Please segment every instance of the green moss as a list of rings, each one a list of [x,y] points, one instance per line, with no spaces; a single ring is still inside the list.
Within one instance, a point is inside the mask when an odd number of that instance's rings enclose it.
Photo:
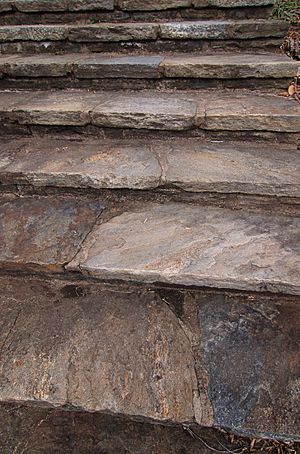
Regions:
[[[275,3],[273,13],[273,17],[277,19],[281,19],[286,20],[294,24],[300,22],[300,0],[289,1],[287,0],[277,0]]]

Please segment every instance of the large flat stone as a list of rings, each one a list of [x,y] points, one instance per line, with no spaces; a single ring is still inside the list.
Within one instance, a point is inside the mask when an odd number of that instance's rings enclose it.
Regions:
[[[130,452],[170,452],[178,454],[179,444],[170,444],[162,451],[160,435],[153,451],[138,444],[140,451],[131,450],[126,442],[124,431],[113,418],[116,414],[134,430],[132,418],[145,425],[145,419],[162,423],[175,423],[188,426],[202,437],[203,433],[195,423],[210,427],[215,426],[254,438],[281,438],[300,441],[299,420],[300,399],[299,386],[299,334],[300,308],[298,299],[283,296],[188,290],[149,286],[98,284],[92,281],[45,279],[38,277],[2,277],[0,279],[0,326],[1,356],[0,421],[3,407],[13,403],[19,409],[26,405],[28,417],[51,408],[53,413],[44,420],[41,416],[37,421],[33,433],[42,439],[31,437],[32,431],[26,433],[26,439],[44,441],[41,429],[60,412],[69,415],[74,411],[85,419],[90,440],[93,436],[94,423],[100,418],[111,418],[108,444],[96,444],[111,451],[116,427],[122,432],[122,449],[127,445]],[[1,440],[10,438],[2,432],[6,429],[11,434],[11,413],[5,423],[0,425]],[[76,417],[72,416],[72,447],[74,452]],[[54,427],[47,426],[52,435],[63,418],[62,413]],[[220,448],[215,438],[210,447]],[[60,432],[65,438],[67,431],[60,426]],[[186,441],[186,449],[196,446]],[[199,442],[198,449],[187,452],[201,453]],[[20,427],[14,435],[20,437]],[[101,443],[107,438],[101,433]],[[85,443],[83,451],[90,445]]]
[[[150,2],[147,0],[117,0],[117,4],[121,9],[125,10],[152,11],[172,9],[173,8],[190,7],[192,3],[192,0],[155,0]]]
[[[300,274],[299,245],[300,219],[273,214],[260,214],[253,212],[231,210],[187,205],[179,203],[172,203],[163,205],[154,204],[146,208],[124,213],[95,228],[79,254],[67,267],[71,270],[78,270],[93,276],[111,279],[136,280],[147,282],[163,282],[171,284],[190,285],[260,291],[282,292],[300,294],[299,278]]]
[[[73,71],[73,67],[82,57],[77,54],[55,55],[50,55],[47,54],[43,55],[17,56],[11,57],[8,61],[4,58],[0,58],[0,71],[11,77],[61,77],[69,75]]]
[[[86,140],[81,142],[62,140],[45,139],[36,140],[28,139],[13,140],[2,144],[0,163],[0,181],[8,183],[29,183],[35,186],[57,186],[79,188],[120,188],[143,189],[155,188],[159,185],[161,173],[161,166],[151,149],[151,145],[144,142],[138,142]]]
[[[224,194],[237,193],[276,196],[300,197],[300,153],[284,145],[274,146],[260,144],[250,145],[243,143],[218,144],[193,140],[179,140],[167,143],[156,140],[149,141],[99,140],[86,139],[82,141],[71,141],[46,138],[42,139],[25,138],[25,139],[2,140],[0,151],[0,182],[7,184],[29,184],[37,187],[48,186],[79,188],[106,188],[151,189],[166,185],[186,191],[220,193]]]
[[[67,36],[68,30],[66,26],[62,25],[15,25],[11,26],[0,26],[0,42],[21,41],[58,41],[65,40]]]
[[[1,343],[2,347],[1,363],[2,383],[0,393],[0,401],[33,402],[38,405],[61,407],[66,406],[87,411],[97,411],[143,417],[160,421],[186,422],[194,420],[193,401],[197,396],[197,383],[191,346],[176,316],[165,303],[156,300],[154,292],[130,292],[96,286],[53,283],[49,285],[43,282],[36,283],[29,279],[22,283],[17,280],[9,282],[0,278]],[[17,296],[13,285],[18,285]]]
[[[71,260],[77,252],[86,236],[95,223],[102,210],[100,203],[91,202],[87,200],[78,200],[74,198],[50,197],[19,197],[11,195],[2,195],[0,206],[0,269],[46,269],[50,271],[61,271],[65,263]]]
[[[120,41],[145,40],[153,40],[157,38],[159,30],[159,25],[154,23],[142,23],[133,22],[129,23],[102,23],[87,25],[69,26],[68,39],[73,42],[116,42]]]
[[[235,95],[231,93],[228,93],[214,98],[212,102],[206,106],[206,120],[203,124],[202,115],[200,115],[199,125],[205,129],[218,130],[256,130],[286,132],[300,132],[300,113],[299,104],[292,99],[274,95],[260,95],[248,93]]]
[[[15,8],[19,11],[28,13],[35,12],[57,12],[68,11],[91,10],[113,10],[114,6],[114,0],[7,0],[6,2],[10,7],[10,9]]]
[[[164,23],[160,24],[160,36],[165,39],[251,39],[265,37],[283,37],[286,33],[288,28],[286,22],[280,21],[258,19],[256,20],[248,20],[232,21],[228,20],[224,21],[218,20],[205,21],[173,22]]]
[[[220,79],[257,78],[281,78],[294,77],[300,64],[294,61],[283,55],[273,54],[216,54],[212,55],[181,55],[166,57],[161,66],[164,72],[167,77],[213,78]]]
[[[171,93],[149,92],[143,91],[138,93],[119,93],[110,101],[93,109],[91,115],[93,124],[100,126],[142,129],[179,130],[190,129],[194,123],[196,113],[197,105],[192,99],[191,95]],[[204,110],[199,108],[197,114],[204,117]]]

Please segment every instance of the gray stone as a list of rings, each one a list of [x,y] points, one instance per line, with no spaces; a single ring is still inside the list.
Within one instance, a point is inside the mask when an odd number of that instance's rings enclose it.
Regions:
[[[9,0],[1,0],[0,5],[0,12],[7,12],[12,10],[13,6],[12,2]]]
[[[65,40],[67,36],[67,27],[63,25],[20,25],[4,26],[0,26],[0,42],[23,41],[56,41]]]
[[[175,315],[164,302],[156,301],[154,292],[141,292],[116,291],[112,288],[91,287],[87,284],[82,287],[68,283],[48,286],[44,283],[37,285],[29,277],[22,285],[19,281],[17,299],[11,284],[7,289],[7,281],[0,278],[0,308],[1,312],[2,378],[0,401],[31,402],[46,406],[62,407],[66,406],[87,411],[111,413],[150,418],[157,421],[192,422],[194,417],[193,401],[197,396],[197,383],[191,346]],[[5,298],[3,292],[6,287]]]
[[[147,0],[117,0],[117,4],[121,9],[126,10],[150,11],[173,9],[174,8],[189,7],[191,6],[192,0],[153,0],[150,2]]]
[[[102,213],[102,208],[99,202],[91,202],[83,199],[79,201],[73,198],[53,197],[19,197],[12,195],[2,195],[0,206],[0,238],[1,242],[0,259],[0,269],[38,269],[43,268],[49,271],[61,271],[65,263],[71,260],[74,256],[85,238],[95,223],[97,218]]]
[[[175,130],[182,130],[191,128],[194,123],[196,112],[196,104],[190,95],[171,93],[164,94],[159,92],[144,91],[137,93],[128,93],[116,94],[115,98],[93,109],[91,115],[93,124],[100,126],[125,128],[146,129]],[[204,117],[204,111],[200,109],[197,114]]]
[[[94,188],[120,188],[143,189],[155,188],[159,185],[161,170],[159,163],[152,151],[150,145],[139,141],[133,143],[122,141],[113,141],[85,140],[81,142],[44,138],[46,139],[20,139],[7,142],[1,147],[0,170],[0,181],[8,183],[29,183],[35,186],[52,186]]]
[[[274,4],[274,1],[270,0],[192,0],[193,6],[197,8],[212,7],[228,8],[243,7],[252,7],[272,5]]]
[[[179,55],[166,57],[161,65],[165,76],[170,77],[210,78],[221,79],[253,78],[279,78],[294,77],[300,64],[283,55],[273,54],[217,54],[211,55]]]
[[[223,20],[200,21],[178,22],[168,22],[160,24],[160,36],[165,39],[250,39],[266,37],[284,37],[288,29],[287,23],[283,21],[256,19],[258,20],[241,20],[237,21]]]
[[[300,113],[299,104],[292,99],[274,95],[256,94],[247,93],[235,95],[231,93],[227,93],[214,98],[210,105],[206,105],[206,120],[204,124],[201,114],[199,124],[201,128],[212,130],[252,130],[267,131],[290,132],[300,132]]]
[[[53,11],[66,11],[68,8],[68,0],[15,0],[13,3],[17,10],[23,12],[32,12]]]
[[[77,257],[66,268],[81,271],[89,275],[110,279],[136,280],[146,282],[160,282],[184,285],[191,285],[244,290],[280,292],[295,294],[300,294],[299,278],[300,274],[299,245],[300,219],[273,214],[260,214],[246,210],[242,212],[208,207],[194,206],[177,203],[163,205],[153,204],[146,208],[124,213],[95,228]]]
[[[71,11],[84,11],[95,10],[93,11],[102,10],[113,10],[114,8],[114,0],[68,0],[68,10]]]
[[[159,29],[159,25],[154,23],[141,23],[134,22],[130,23],[101,23],[89,25],[84,25],[70,26],[68,35],[68,39],[73,42],[112,42],[138,40],[153,40],[157,38]]]
[[[0,71],[12,77],[63,77],[73,72],[73,65],[75,65],[77,61],[81,59],[80,55],[76,54],[56,55],[46,55],[16,56],[7,61],[0,59]]]
[[[74,76],[81,78],[158,78],[162,77],[159,66],[164,57],[154,56],[104,56],[97,54],[92,54],[85,58],[84,58],[74,65]]]

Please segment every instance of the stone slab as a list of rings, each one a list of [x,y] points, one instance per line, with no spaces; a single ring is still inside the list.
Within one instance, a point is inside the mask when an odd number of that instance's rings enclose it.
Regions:
[[[102,56],[98,54],[92,54],[76,63],[73,70],[75,77],[82,78],[138,78],[161,78],[162,75],[159,67],[164,57],[151,55],[145,56]]]
[[[21,124],[58,125],[88,125],[91,121],[90,112],[94,107],[105,103],[113,98],[113,94],[108,92],[106,93],[94,93],[86,91],[54,91],[18,92],[13,93],[15,97],[19,96],[19,101],[17,105],[12,107],[13,114],[10,111],[10,118]],[[2,96],[9,99],[9,91],[0,93],[0,110],[2,103]],[[20,103],[20,94],[24,101]],[[26,103],[26,96],[30,99]],[[6,114],[3,111],[3,116]]]
[[[245,210],[244,212],[174,203],[167,203],[163,205],[153,204],[147,207],[126,212],[95,228],[77,257],[66,267],[70,270],[77,270],[89,275],[103,278],[150,282],[159,282],[189,286],[202,286],[254,291],[264,291],[300,294],[300,257],[299,253],[300,237],[300,219],[273,214],[261,214]]]
[[[10,141],[1,144],[0,151],[1,155],[0,162],[0,182],[5,183],[24,183],[36,186],[51,186],[81,188],[112,188],[149,189],[159,186],[161,174],[161,167],[149,144],[139,141],[132,142],[107,140],[103,141],[89,139],[81,141],[58,140],[45,138],[46,139],[22,139]]]
[[[74,408],[78,410],[102,412],[142,417],[162,422],[171,421],[181,423],[194,420],[193,401],[197,388],[193,356],[190,344],[175,315],[165,303],[156,301],[154,293],[119,291],[113,288],[92,287],[88,285],[78,286],[71,282],[56,286],[42,282],[36,284],[29,279],[19,286],[17,299],[11,284],[6,289],[7,281],[0,278],[1,342],[2,347],[1,366],[3,375],[0,396],[0,401],[33,402],[37,405]],[[6,288],[5,297],[2,291]]]
[[[244,93],[239,93],[237,96],[232,93],[228,93],[216,97],[211,104],[206,106],[206,120],[203,124],[202,115],[200,115],[199,125],[205,129],[214,130],[250,130],[267,131],[290,132],[300,132],[300,113],[299,104],[292,99],[276,95],[272,95]]]
[[[248,7],[253,7],[273,5],[275,1],[269,0],[193,0],[193,6],[197,8],[214,7],[225,8]]]
[[[266,37],[284,37],[288,29],[287,23],[283,21],[266,20],[262,19],[255,20],[248,20],[232,21],[228,20],[194,21],[170,22],[160,24],[160,36],[164,39],[246,39],[250,39]]]
[[[52,197],[20,197],[12,195],[2,195],[0,206],[0,269],[44,269],[48,271],[62,271],[64,264],[72,259],[77,252],[86,236],[92,228],[102,211],[101,203],[84,200],[78,200],[74,198]]]
[[[98,24],[70,26],[68,32],[68,39],[72,42],[113,42],[139,40],[143,41],[146,40],[154,40],[158,37],[159,25],[154,23],[144,23],[133,22],[129,23],[98,23]]]
[[[116,127],[142,129],[177,130],[184,130],[192,127],[195,120],[197,105],[193,100],[191,95],[145,91],[137,93],[119,93],[110,101],[93,109],[91,115],[93,124],[106,127]],[[197,115],[204,117],[204,110],[199,107]]]
[[[48,422],[61,411],[68,415],[75,411],[84,418],[90,430],[87,435],[92,438],[93,422],[100,418],[110,418],[109,440],[106,446],[111,452],[113,435],[119,423],[113,419],[118,417],[134,429],[133,420],[143,424],[160,422],[151,426],[162,428],[165,423],[171,431],[178,425],[190,428],[201,436],[205,434],[195,423],[209,427],[216,426],[227,431],[253,438],[282,438],[286,440],[300,440],[299,422],[300,410],[299,375],[300,371],[299,348],[300,307],[299,298],[262,294],[243,294],[236,292],[187,290],[154,286],[147,286],[101,284],[84,280],[47,279],[35,276],[16,277],[0,276],[0,313],[1,369],[0,409],[9,404],[21,409],[25,404],[29,415],[51,409],[53,413],[46,418]],[[46,426],[47,422],[40,417],[33,433]],[[11,422],[11,415],[5,425],[0,424],[0,434]],[[161,437],[157,449],[149,452],[161,453]],[[73,415],[72,426],[74,431],[76,419]],[[208,444],[218,450],[218,443]],[[59,426],[65,439],[66,431]],[[25,436],[32,440],[31,431]],[[75,443],[74,432],[70,440]]]
[[[0,42],[23,41],[59,41],[67,39],[68,30],[66,26],[62,25],[45,25],[22,25],[4,26],[0,26]]]
[[[14,8],[21,12],[29,13],[36,12],[56,12],[70,11],[74,11],[101,10],[113,10],[114,6],[114,0],[7,0],[6,2],[10,7],[10,9]]]
[[[230,79],[247,78],[281,78],[294,77],[300,64],[283,55],[273,54],[240,54],[234,53],[219,54],[217,53],[212,55],[179,55],[166,57],[161,65],[165,76],[169,77]]]
[[[121,10],[137,11],[154,11],[165,10],[175,8],[190,7],[192,3],[192,0],[155,0],[150,2],[147,0],[117,0],[117,4]]]
[[[197,192],[252,194],[258,195],[300,197],[300,153],[288,146],[259,144],[250,145],[233,141],[229,144],[202,142],[194,140],[179,140],[168,143],[157,140],[147,141],[104,140],[86,139],[79,141],[60,140],[47,138],[23,138],[25,139],[2,140],[0,148],[0,182],[4,184],[28,184],[38,187],[49,186],[79,188],[115,189],[119,188],[136,189],[152,189],[166,186],[186,191]]]

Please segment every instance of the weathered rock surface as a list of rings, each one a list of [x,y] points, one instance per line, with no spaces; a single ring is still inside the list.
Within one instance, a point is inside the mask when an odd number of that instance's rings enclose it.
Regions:
[[[271,53],[261,54],[244,54],[236,53],[201,55],[185,54],[160,56],[156,55],[133,55],[125,56],[114,54],[109,55],[95,54],[82,54],[53,55],[33,55],[29,56],[7,55],[0,57],[0,74],[12,77],[55,77],[70,76],[81,78],[158,78],[166,77],[177,78],[201,78],[228,79],[251,78],[292,78],[297,72],[299,64],[285,56]]]
[[[228,92],[223,94],[213,91],[200,90],[196,92],[187,91],[167,92],[161,92],[150,90],[123,92],[119,91],[109,91],[92,93],[86,90],[61,90],[57,91],[0,91],[0,118],[6,121],[16,122],[21,124],[44,125],[76,125],[83,126],[92,124],[103,127],[162,130],[185,130],[197,127],[206,130],[224,130],[231,131],[250,130],[282,132],[300,132],[300,110],[296,101],[275,95]]]
[[[130,286],[119,287],[82,281],[44,280],[37,278],[11,278],[2,276],[0,280],[1,332],[2,341],[0,402],[10,402],[45,407],[56,407],[118,414],[149,419],[161,422],[192,423],[196,420],[201,425],[222,427],[247,435],[300,440],[299,425],[299,345],[300,307],[296,300],[290,298],[180,290]]]
[[[274,4],[274,1],[270,0],[193,0],[193,5],[197,8],[210,7],[212,6],[224,8],[230,8],[241,7],[254,6],[252,7],[270,5]]]
[[[66,11],[74,11],[97,10],[112,10],[114,7],[114,0],[5,0],[4,2],[9,9],[15,8],[19,11],[28,13],[35,12],[51,11],[55,12]],[[0,6],[0,11],[2,10]]]
[[[0,269],[15,269],[13,268],[30,269],[46,269],[50,271],[61,271],[65,263],[71,260],[78,251],[83,241],[90,231],[102,211],[101,203],[82,199],[55,197],[20,197],[13,195],[2,195],[0,205]]]
[[[300,274],[299,245],[300,219],[280,215],[260,214],[244,211],[236,211],[207,207],[195,206],[178,203],[172,203],[163,205],[153,204],[146,208],[124,213],[95,228],[89,237],[83,248],[71,263],[67,265],[67,269],[80,271],[84,273],[102,278],[149,282],[162,282],[174,284],[190,285],[260,291],[283,292],[294,294],[300,294],[299,280]]]
[[[87,139],[80,141],[45,138],[41,139],[23,138],[25,139],[3,140],[0,149],[0,182],[8,184],[31,184],[35,186],[51,186],[81,188],[110,188],[149,189],[167,185],[187,191],[204,192],[236,193],[300,197],[300,153],[287,146],[269,146],[262,144],[249,145],[237,142],[229,144],[204,143],[194,140],[179,140],[169,143],[156,140],[146,141],[105,140]]]
[[[240,40],[273,37],[278,38],[284,37],[288,30],[288,23],[284,21],[277,21],[265,19],[254,20],[250,19],[248,20],[223,20],[164,22],[159,23],[151,22],[123,22],[114,23],[100,22],[96,24],[76,25],[60,25],[56,24],[46,25],[14,25],[0,26],[0,42],[27,41],[68,41],[77,43],[84,42],[110,42],[131,41],[135,40],[140,41],[152,41],[158,38],[172,40],[231,40],[238,39]]]
[[[190,7],[192,4],[192,0],[155,0],[150,2],[146,0],[116,0],[119,7],[124,10],[152,11],[171,9],[171,8]]]
[[[101,291],[99,287],[78,288],[73,284],[62,286],[57,294],[54,287],[41,282],[39,286],[40,298],[36,293],[37,287],[24,283],[17,299],[12,285],[2,280],[1,285],[8,286],[8,291],[1,300],[1,334],[3,346],[1,364],[2,383],[0,395],[0,401],[11,401],[43,403],[55,406],[70,406],[88,411],[98,411],[145,417],[161,421],[171,420],[179,422],[194,421],[193,406],[194,393],[197,398],[197,384],[192,353],[190,344],[176,317],[166,304],[155,300],[153,292],[132,294],[108,288]],[[9,335],[9,345],[6,338],[12,325],[15,329]]]

